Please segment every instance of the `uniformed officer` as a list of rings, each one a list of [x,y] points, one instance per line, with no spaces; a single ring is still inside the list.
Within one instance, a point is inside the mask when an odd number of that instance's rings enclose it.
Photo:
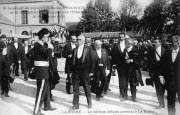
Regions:
[[[44,28],[37,33],[37,36],[39,36],[39,40],[34,44],[34,60],[35,72],[35,76],[37,80],[37,91],[34,110],[34,115],[44,115],[41,112],[42,105],[44,102],[44,109],[45,111],[50,110],[54,110],[57,108],[52,108],[50,104],[50,92],[49,75],[49,56],[51,55],[53,47],[50,43],[48,39],[49,39],[49,33],[48,29]],[[48,48],[46,50],[45,45],[46,43],[48,46]]]

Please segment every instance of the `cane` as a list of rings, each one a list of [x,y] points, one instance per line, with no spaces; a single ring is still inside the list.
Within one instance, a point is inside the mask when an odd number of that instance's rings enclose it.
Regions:
[[[42,93],[45,81],[43,78],[40,90],[38,97],[37,104],[35,110],[35,114],[37,114],[39,108],[40,100]]]

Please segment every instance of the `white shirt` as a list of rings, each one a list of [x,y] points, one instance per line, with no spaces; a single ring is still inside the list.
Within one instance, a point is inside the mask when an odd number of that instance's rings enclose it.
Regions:
[[[179,51],[179,47],[178,49],[172,51],[172,62],[174,62],[176,58]]]
[[[76,45],[75,44],[71,42],[72,51],[74,48],[76,48]]]
[[[156,59],[157,61],[160,61],[160,57],[161,57],[161,46],[160,46],[156,48]],[[158,54],[160,55],[158,56]],[[157,54],[158,53],[158,54]],[[159,56],[160,56],[160,57]]]
[[[3,49],[2,54],[3,55],[7,55],[7,46]]]
[[[84,46],[84,44],[78,47],[77,56],[79,59],[81,57],[83,52]]]
[[[125,41],[124,40],[120,42],[120,47],[122,52],[124,52],[125,46]]]
[[[14,43],[15,48],[18,49],[18,43]]]
[[[25,54],[29,53],[28,52],[28,46],[25,46]]]
[[[96,50],[97,52],[98,57],[101,58],[101,49]]]

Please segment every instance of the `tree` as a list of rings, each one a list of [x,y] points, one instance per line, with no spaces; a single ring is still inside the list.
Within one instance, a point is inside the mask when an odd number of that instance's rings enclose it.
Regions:
[[[129,31],[133,29],[135,26],[136,25],[138,24],[138,17],[139,15],[142,11],[141,7],[139,6],[136,0],[123,0],[123,1],[120,5],[121,9],[119,11],[119,19],[121,23],[120,24],[121,31],[123,28],[123,31],[126,27],[126,30],[130,30]]]
[[[175,33],[176,34],[180,34],[180,1],[178,0],[173,0],[171,3],[164,6],[162,14],[166,16],[166,19],[164,23],[165,27],[164,28],[165,32],[173,34]]]
[[[78,30],[79,28],[82,32],[82,30],[86,32],[103,31],[110,31],[112,27],[111,25],[113,18],[113,14],[112,9],[111,9],[109,0],[96,0],[95,3],[91,0],[90,0],[86,7],[82,13],[82,16],[79,24],[78,25]]]
[[[144,15],[141,21],[141,25],[144,31],[147,33],[149,32],[149,34],[154,35],[161,35],[165,33],[167,34],[171,33],[171,34],[177,31],[179,26],[180,7],[180,3],[179,0],[155,0],[145,9],[144,14]]]

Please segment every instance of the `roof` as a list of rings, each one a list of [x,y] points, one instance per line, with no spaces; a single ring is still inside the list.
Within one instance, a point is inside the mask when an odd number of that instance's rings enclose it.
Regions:
[[[79,22],[67,22],[66,25],[67,30],[72,31],[73,31],[77,30],[77,26]]]
[[[3,15],[0,13],[0,23],[11,25],[13,25],[15,24]]]
[[[27,3],[32,2],[49,2],[56,1],[64,7],[66,6],[60,1],[62,0],[0,0],[0,4],[3,3],[25,3],[29,2]]]
[[[90,33],[81,33],[86,36],[84,37],[89,37],[94,38],[98,37],[107,38],[115,38],[119,37],[119,33],[122,33],[120,32],[94,32]],[[126,32],[126,34],[133,38],[133,37],[135,38],[144,37],[140,34],[137,34],[130,32]]]

